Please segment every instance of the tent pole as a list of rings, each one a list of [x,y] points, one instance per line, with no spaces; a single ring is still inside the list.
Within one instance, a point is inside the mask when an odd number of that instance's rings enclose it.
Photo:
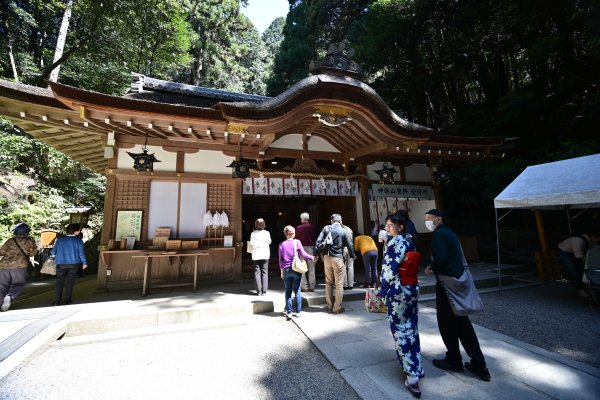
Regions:
[[[499,233],[499,226],[498,211],[496,207],[495,209],[495,224],[496,228],[497,260],[498,281],[499,287],[499,294],[501,297],[502,293],[502,286],[500,268],[500,254]]]
[[[535,209],[533,210],[535,217],[536,223],[539,237],[542,263],[542,270],[545,270],[548,274],[549,279],[555,279],[551,263],[551,259],[548,250],[547,243],[544,230],[542,217],[540,211]],[[542,275],[540,278],[545,279]]]
[[[571,219],[570,216],[569,208],[567,207],[566,209],[568,225],[569,235],[572,235]]]

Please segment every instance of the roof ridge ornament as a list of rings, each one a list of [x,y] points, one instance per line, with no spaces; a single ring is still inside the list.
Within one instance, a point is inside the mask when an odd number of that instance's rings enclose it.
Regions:
[[[338,44],[331,43],[324,58],[317,61],[311,61],[309,68],[310,72],[315,74],[320,73],[344,76],[348,76],[360,80],[363,74],[362,67],[354,61],[352,59],[355,53],[355,49],[350,47],[348,41],[344,39]]]

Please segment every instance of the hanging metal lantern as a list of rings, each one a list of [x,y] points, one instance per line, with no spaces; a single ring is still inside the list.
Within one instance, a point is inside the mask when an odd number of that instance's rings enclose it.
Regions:
[[[382,169],[374,171],[379,175],[380,179],[380,184],[392,184],[394,183],[394,179],[393,174],[397,172],[398,172],[394,167],[390,168],[387,163],[384,163]]]
[[[134,160],[133,168],[138,172],[147,171],[153,172],[153,163],[162,161],[158,160],[153,154],[148,154],[147,146],[146,148],[148,137],[146,133],[144,145],[142,147],[142,153],[135,153],[127,152]]]
[[[240,160],[235,160],[229,165],[226,167],[232,168],[232,176],[238,178],[246,178],[250,176],[250,168],[256,163],[249,161],[240,158]]]

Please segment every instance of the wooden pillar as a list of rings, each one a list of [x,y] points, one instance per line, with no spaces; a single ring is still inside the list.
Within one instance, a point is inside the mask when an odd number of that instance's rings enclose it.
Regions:
[[[362,232],[366,235],[370,235],[371,228],[370,219],[370,212],[368,192],[369,187],[370,183],[367,177],[367,169],[365,164],[361,164],[359,170],[366,176],[361,177],[359,181],[359,185],[362,207],[363,222],[364,232]]]
[[[435,174],[437,167],[437,161],[434,159],[429,159],[429,163],[432,177],[432,189],[434,194],[435,206],[438,209],[442,209],[442,192],[441,187],[435,178]]]
[[[540,243],[541,256],[541,260],[543,267],[543,272],[540,277],[540,279],[544,280],[544,276],[551,278],[553,277],[551,265],[551,259],[548,250],[542,218],[541,214],[539,210],[533,210],[535,217]]]

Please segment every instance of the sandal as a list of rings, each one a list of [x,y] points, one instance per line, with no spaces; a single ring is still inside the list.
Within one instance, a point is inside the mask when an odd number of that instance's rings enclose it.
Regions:
[[[419,383],[417,382],[413,384],[409,384],[407,379],[404,383],[405,386],[414,397],[419,398],[421,397],[421,390],[419,386]]]

